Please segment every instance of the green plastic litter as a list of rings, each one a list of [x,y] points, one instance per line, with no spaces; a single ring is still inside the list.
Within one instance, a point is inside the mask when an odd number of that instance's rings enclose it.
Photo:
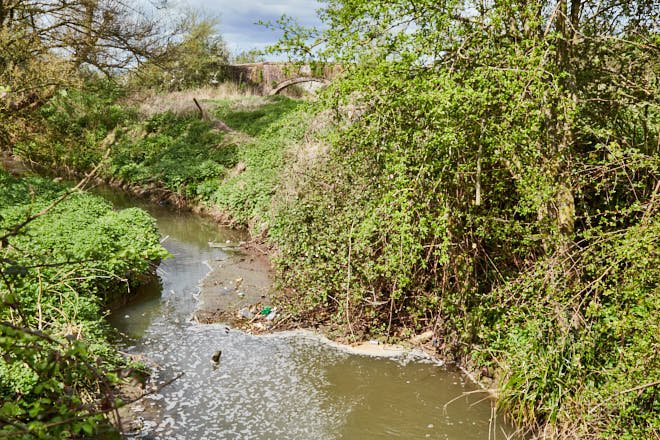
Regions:
[[[271,310],[271,306],[267,306],[263,308],[260,313],[263,315],[267,315],[270,314]]]

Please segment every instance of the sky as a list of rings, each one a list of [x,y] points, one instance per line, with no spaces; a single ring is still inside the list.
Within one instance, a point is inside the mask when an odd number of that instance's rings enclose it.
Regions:
[[[268,45],[274,43],[279,37],[278,33],[253,23],[261,20],[274,22],[284,14],[296,18],[302,26],[314,26],[320,24],[315,11],[321,6],[316,0],[186,0],[190,5],[207,12],[219,15],[221,20],[219,29],[232,52],[254,49],[262,49]],[[273,56],[267,56],[268,60]]]

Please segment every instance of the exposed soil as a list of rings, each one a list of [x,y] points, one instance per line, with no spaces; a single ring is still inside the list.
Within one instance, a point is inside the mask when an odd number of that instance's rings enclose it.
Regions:
[[[268,257],[254,248],[243,245],[238,248],[231,247],[221,244],[212,244],[212,246],[221,248],[229,256],[225,259],[206,263],[210,266],[211,271],[200,285],[199,308],[195,315],[195,319],[201,323],[225,323],[237,328],[248,329],[252,327],[256,330],[269,328],[262,321],[267,322],[271,328],[278,317],[277,309],[271,306],[272,288],[272,270]]]

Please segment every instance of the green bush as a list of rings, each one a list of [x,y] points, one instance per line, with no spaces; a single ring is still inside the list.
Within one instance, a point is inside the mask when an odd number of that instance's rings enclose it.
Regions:
[[[330,2],[321,10],[322,29],[303,29],[294,21],[280,20],[285,36],[272,50],[338,63],[344,71],[321,97],[320,104],[338,123],[326,160],[306,170],[296,197],[283,204],[270,230],[280,247],[280,268],[293,310],[306,318],[339,326],[346,333],[396,336],[432,329],[439,352],[462,363],[491,368],[502,404],[522,424],[552,438],[655,438],[660,430],[658,411],[658,316],[660,174],[657,30],[647,17],[657,12],[656,1],[609,2],[601,9],[583,1],[425,1],[359,0]]]
[[[116,103],[126,92],[111,81],[90,80],[83,89],[62,89],[39,110],[41,129],[38,133],[26,136],[13,146],[13,152],[27,159],[43,165],[82,171],[86,171],[94,167],[103,157],[109,146],[104,140],[117,128],[129,124],[137,119],[137,111],[131,107],[122,107]]]
[[[17,179],[0,170],[0,237],[6,237],[1,246],[0,280],[0,344],[3,349],[0,361],[0,393],[3,403],[0,409],[3,419],[14,421],[0,428],[0,433],[9,433],[21,426],[52,439],[62,433],[90,430],[99,434],[108,427],[103,423],[104,417],[92,400],[104,380],[114,384],[118,382],[118,374],[110,372],[124,364],[108,342],[110,328],[103,318],[107,306],[125,296],[149,274],[152,262],[168,256],[160,245],[155,220],[142,210],[130,208],[116,213],[109,203],[100,197],[80,192],[71,194],[47,213],[18,228],[29,217],[40,212],[60,197],[69,188],[46,179],[34,177]],[[51,423],[58,428],[45,429]]]

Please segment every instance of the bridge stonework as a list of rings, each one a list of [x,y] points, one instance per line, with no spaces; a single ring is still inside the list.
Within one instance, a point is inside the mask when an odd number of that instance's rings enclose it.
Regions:
[[[288,63],[268,62],[255,63],[226,66],[225,77],[229,80],[243,86],[248,87],[261,94],[266,95],[278,93],[285,87],[302,82],[315,81],[326,83],[341,73],[341,66],[333,64],[304,64],[300,65]]]

